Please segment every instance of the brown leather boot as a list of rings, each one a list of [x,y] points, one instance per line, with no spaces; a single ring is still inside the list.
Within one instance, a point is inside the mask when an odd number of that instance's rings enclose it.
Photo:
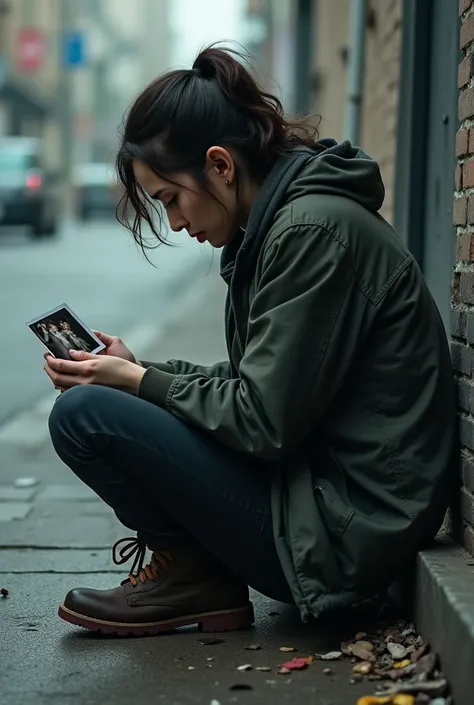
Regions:
[[[111,634],[137,636],[170,631],[177,627],[196,624],[203,632],[215,632],[236,630],[250,627],[254,621],[253,605],[249,600],[248,587],[243,584],[202,547],[181,547],[175,551],[153,552],[150,563],[142,567],[148,546],[135,538],[126,538],[118,541],[113,548],[113,559],[115,564],[120,565],[136,555],[129,577],[118,587],[108,590],[77,588],[70,591],[58,611],[59,617],[71,623],[92,630]],[[118,554],[118,546],[125,544]]]

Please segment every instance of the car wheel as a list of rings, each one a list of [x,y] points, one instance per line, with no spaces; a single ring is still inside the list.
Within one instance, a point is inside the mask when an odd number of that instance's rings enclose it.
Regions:
[[[51,237],[57,234],[58,229],[56,220],[52,220],[48,222],[47,223],[40,219],[32,223],[31,230],[32,235],[35,239],[43,237]]]

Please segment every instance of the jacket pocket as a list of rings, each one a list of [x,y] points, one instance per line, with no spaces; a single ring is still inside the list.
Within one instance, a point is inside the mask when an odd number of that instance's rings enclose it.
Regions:
[[[348,495],[344,472],[340,466],[332,451],[322,461],[323,467],[316,467],[313,473],[313,492],[324,524],[329,534],[340,537],[344,534],[355,512]]]

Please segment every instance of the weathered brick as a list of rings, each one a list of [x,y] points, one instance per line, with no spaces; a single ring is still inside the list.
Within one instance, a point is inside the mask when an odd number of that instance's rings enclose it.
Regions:
[[[460,93],[458,105],[459,117],[461,121],[474,115],[474,87],[470,87],[465,89]]]
[[[474,495],[465,488],[465,487],[461,488],[460,507],[460,511],[461,515],[465,521],[467,521],[470,525],[474,525]]]
[[[459,3],[459,14],[460,16],[470,7],[472,0],[460,0]]]
[[[464,524],[462,534],[460,540],[465,549],[471,554],[474,554],[474,530],[472,526]]]
[[[471,159],[463,163],[462,168],[463,173],[462,178],[463,188],[466,188],[474,186],[474,160]]]
[[[465,375],[470,376],[473,368],[473,363],[474,349],[468,345],[455,341],[451,341],[451,351],[452,363],[455,370]]]
[[[474,304],[474,272],[470,271],[471,272],[461,272],[460,281],[460,299],[463,303],[470,304]]]
[[[462,262],[469,262],[473,261],[474,257],[474,233],[463,233],[457,236],[456,243],[456,257],[457,261]]]
[[[463,59],[458,68],[458,88],[462,88],[469,83],[471,76],[471,59],[470,54]]]
[[[470,224],[474,224],[474,197],[469,197],[468,200],[467,221]]]
[[[474,14],[469,14],[461,25],[460,38],[460,46],[463,50],[468,44],[474,40]]]
[[[470,411],[470,406],[471,386],[465,377],[461,377],[457,382],[457,390],[458,406],[465,411],[468,412]]]
[[[467,342],[474,345],[474,310],[470,310],[465,312],[465,318],[466,332]]]
[[[455,170],[455,187],[458,192],[463,187],[462,180],[462,169],[461,165],[458,165]]]
[[[454,199],[453,210],[453,223],[456,225],[465,225],[467,222],[467,198],[465,197]]]
[[[460,303],[460,273],[455,271],[454,270],[452,281],[452,288],[451,297],[452,305],[456,305]]]
[[[460,310],[456,308],[451,308],[451,331],[452,335],[458,338],[466,338],[466,332],[467,322],[466,313],[464,310]]]
[[[470,129],[469,131],[468,142],[468,154],[474,154],[474,130]]]
[[[456,140],[455,144],[456,150],[456,156],[463,156],[468,153],[469,145],[469,130],[465,128],[460,130],[456,135]]]
[[[460,419],[459,426],[459,433],[461,444],[473,451],[474,447],[474,423],[471,417],[466,416],[462,415]]]
[[[471,455],[466,452],[464,452],[461,457],[461,475],[462,481],[467,488],[470,492],[474,493],[474,459]]]

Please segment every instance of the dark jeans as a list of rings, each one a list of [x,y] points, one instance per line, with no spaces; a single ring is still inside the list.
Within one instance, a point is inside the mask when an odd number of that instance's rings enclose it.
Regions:
[[[67,391],[58,398],[51,413],[49,424],[53,446],[64,463],[114,510],[119,520],[146,542],[151,550],[163,550],[184,541],[197,540],[243,581],[258,591],[276,600],[292,603],[292,596],[280,565],[273,539],[270,495],[272,464],[237,452],[219,443],[206,433],[181,421],[165,410],[129,394],[109,388],[96,386],[80,386]]]

